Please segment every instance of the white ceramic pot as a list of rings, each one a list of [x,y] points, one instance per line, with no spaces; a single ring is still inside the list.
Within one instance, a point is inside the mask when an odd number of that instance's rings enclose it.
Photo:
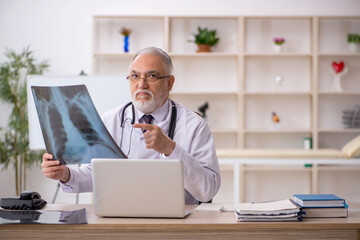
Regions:
[[[277,53],[281,53],[283,48],[283,46],[281,45],[274,45],[274,51]]]
[[[360,44],[356,43],[350,42],[352,43],[348,43],[349,48],[350,52],[354,52],[352,53],[358,52],[359,45]]]

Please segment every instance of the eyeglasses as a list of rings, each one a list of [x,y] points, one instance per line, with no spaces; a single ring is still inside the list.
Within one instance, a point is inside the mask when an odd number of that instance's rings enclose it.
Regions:
[[[152,73],[145,76],[146,77],[142,77],[138,74],[135,74],[135,73],[128,76],[127,77],[128,80],[134,83],[136,83],[140,81],[142,79],[144,79],[144,81],[154,83],[152,82],[156,82],[159,79],[163,79],[171,76],[172,75],[167,75],[158,77],[157,75]]]

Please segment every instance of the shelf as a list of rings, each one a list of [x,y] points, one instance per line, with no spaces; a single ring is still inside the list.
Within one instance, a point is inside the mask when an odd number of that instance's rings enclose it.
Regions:
[[[237,46],[238,44],[238,18],[236,17],[220,16],[216,17],[200,16],[193,16],[183,17],[169,17],[169,36],[168,40],[169,46],[169,52],[174,53],[195,53],[197,49],[197,45],[191,42],[194,38],[193,34],[198,32],[198,27],[207,28],[211,30],[216,28],[217,32],[217,36],[220,39],[216,46],[210,47],[214,52],[208,55],[219,52],[221,55],[226,54],[234,55],[238,50]]]
[[[342,110],[352,110],[355,104],[360,104],[360,52],[354,53],[350,52],[346,40],[348,32],[360,33],[360,16],[168,16],[135,16],[124,15],[120,16],[95,16],[93,20],[93,74],[115,73],[123,76],[128,75],[128,69],[131,59],[138,50],[150,46],[160,47],[172,57],[176,81],[170,94],[171,98],[196,112],[205,101],[209,103],[206,120],[213,134],[215,148],[280,149],[303,149],[304,138],[312,137],[314,149],[329,148],[341,149],[343,145],[360,134],[360,129],[344,129],[342,123]],[[217,197],[224,191],[225,181],[232,182],[234,193],[230,200],[234,202],[257,201],[292,196],[295,184],[300,192],[317,193],[338,191],[341,195],[350,188],[348,182],[359,182],[359,167],[314,165],[308,168],[303,165],[292,167],[292,161],[288,161],[289,166],[255,166],[221,163],[220,168],[222,172],[222,186]],[[210,53],[196,53],[197,46],[191,41],[199,26],[217,30],[220,40]],[[333,61],[344,61],[349,70],[341,81],[343,92],[332,92],[334,76],[330,71]],[[130,39],[130,53],[123,53],[123,39],[118,30],[125,26],[133,30]],[[274,49],[273,37],[285,37],[282,53],[276,53]],[[274,110],[280,116],[280,125],[275,130],[270,116]],[[356,186],[352,188],[350,196],[358,202],[360,192]],[[345,187],[338,185],[345,179],[346,183]],[[281,189],[272,188],[281,185]]]
[[[344,129],[342,117],[343,115],[343,111],[347,110],[351,111],[352,109],[353,111],[356,104],[360,104],[360,94],[354,95],[319,95],[319,100],[318,104],[319,108],[318,115],[319,113],[318,122],[318,129]]]
[[[170,95],[191,95],[189,96],[194,95],[237,95],[237,93],[235,92],[199,92],[201,91],[197,92],[192,92],[190,91],[186,92],[172,91],[171,90]]]
[[[147,19],[151,20],[154,19],[158,19],[162,20],[163,18],[163,16],[158,16],[150,15],[152,16],[140,15],[120,15],[122,16],[116,15],[96,15],[92,18],[94,18],[94,20],[118,20],[131,19],[138,20],[139,18],[143,19]]]
[[[354,138],[358,136],[360,132],[359,130],[351,131],[353,130],[343,129],[344,130],[338,129],[340,130],[333,129],[329,129],[329,131],[325,131],[324,132],[325,128],[321,128],[322,130],[318,132],[318,147],[319,149],[323,148],[327,148],[342,149],[344,145]]]
[[[360,53],[352,53],[348,52],[345,52],[341,53],[319,53],[318,56],[321,57],[360,57]]]
[[[311,40],[312,34],[311,30],[312,24],[312,17],[285,17],[281,18],[277,16],[272,17],[247,18],[245,20],[245,53],[259,53],[265,56],[279,56],[289,54],[294,54],[294,56],[298,56],[304,53],[311,53]],[[278,55],[273,53],[273,49],[274,45],[273,40],[274,37],[281,37],[285,38],[285,42],[283,45],[283,53]]]
[[[244,168],[247,172],[256,172],[261,171],[259,172],[278,171],[294,171],[299,172],[297,171],[307,172],[311,172],[312,170],[311,168],[307,168],[303,166],[291,166],[291,164],[288,165],[290,166],[280,166],[256,165],[257,166],[249,165],[245,165]]]
[[[337,166],[318,166],[318,171],[358,171],[360,170],[360,166],[339,166],[335,165]]]
[[[252,133],[260,134],[262,133],[273,134],[282,133],[280,134],[287,133],[291,134],[294,133],[310,133],[313,131],[310,129],[284,129],[278,128],[280,129],[246,129],[245,128],[244,133]]]
[[[280,53],[245,53],[244,56],[247,57],[312,57],[312,54],[310,53],[289,53],[284,52]]]
[[[319,20],[319,37],[318,41],[319,47],[318,51],[324,56],[328,54],[330,57],[334,53],[348,53],[350,57],[354,55],[350,53],[348,46],[347,39],[347,33],[360,33],[360,17],[358,16],[356,17],[340,17],[336,18],[332,17],[331,18],[327,17],[319,17],[318,22]],[[342,56],[341,54],[337,56]]]
[[[320,95],[329,96],[333,95],[334,96],[340,96],[345,95],[343,96],[352,95],[360,95],[360,92],[350,92],[346,91],[340,92],[327,92],[323,91],[325,92],[321,92],[317,93]]]
[[[310,58],[289,56],[285,58],[283,57],[278,58],[268,57],[249,57],[245,59],[245,92],[252,92],[284,92],[288,93],[293,92],[311,92],[311,83],[312,75],[311,77],[312,62]]]
[[[152,46],[159,47],[169,53],[173,60],[175,81],[170,97],[195,111],[204,103],[208,101],[207,122],[212,130],[216,147],[247,148],[302,148],[303,137],[312,137],[314,148],[340,147],[353,137],[360,133],[360,129],[342,129],[342,110],[352,110],[354,105],[360,102],[360,52],[353,53],[349,50],[346,37],[349,32],[360,32],[360,16],[197,16],[124,16],[95,16],[93,27],[93,74],[112,74],[127,75],[130,62],[136,52],[145,47]],[[217,30],[220,41],[209,53],[196,53],[197,46],[191,41],[199,26]],[[330,71],[333,61],[343,61],[349,70],[341,80],[342,92],[332,91],[334,76]],[[122,47],[123,39],[118,30],[125,26],[133,30],[130,39],[130,53],[124,53]],[[278,53],[274,51],[273,37],[284,37],[285,41],[282,52]],[[279,129],[274,130],[271,119],[272,112],[276,112],[281,120]]]
[[[198,53],[195,52],[191,53],[170,53],[168,54],[172,57],[238,57],[237,53],[226,53],[216,52],[202,53]]]
[[[223,129],[218,128],[214,129],[211,129],[212,133],[237,133],[237,129]]]
[[[360,129],[358,128],[353,128],[339,129],[323,128],[317,130],[319,131],[317,132],[322,133],[360,133]]]
[[[332,68],[332,64],[334,61],[337,62],[343,61],[346,68],[348,68],[348,71],[345,76],[342,77],[340,82],[343,92],[360,92],[360,85],[358,80],[360,75],[360,56],[340,56],[336,57],[332,56],[323,56],[319,58],[319,67],[318,71],[319,71],[318,79],[319,93],[326,92],[333,92],[332,88],[335,75],[330,71]]]
[[[95,58],[111,58],[122,59],[133,58],[135,55],[136,54],[126,53],[127,54],[123,53],[94,53],[93,56]]]
[[[278,91],[280,92],[245,92],[244,95],[253,96],[310,96],[313,94],[310,92],[282,92]]]
[[[124,26],[132,30],[129,40],[129,53],[133,54],[139,50],[149,46],[161,47],[162,49],[165,45],[165,40],[164,25],[165,19],[161,16],[145,16],[141,17],[131,16],[95,16],[93,19],[93,53],[124,53],[123,46],[123,37],[120,31]]]

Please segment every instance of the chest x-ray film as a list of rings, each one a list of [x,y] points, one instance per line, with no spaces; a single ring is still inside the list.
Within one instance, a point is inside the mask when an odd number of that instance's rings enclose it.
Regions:
[[[32,86],[31,88],[47,152],[52,154],[54,159],[58,160],[63,164],[73,164],[90,163],[92,158],[127,158],[116,144],[104,125],[93,103],[85,85],[76,85],[72,86],[64,86],[46,87]]]

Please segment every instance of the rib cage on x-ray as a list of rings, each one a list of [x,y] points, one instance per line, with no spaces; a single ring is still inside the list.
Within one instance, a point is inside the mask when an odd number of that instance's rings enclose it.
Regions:
[[[100,118],[95,108],[85,85],[76,85],[74,86],[44,87],[39,87],[33,86],[32,91],[47,151],[53,155],[54,159],[60,160],[64,164],[69,164],[90,163],[92,158],[126,158],[126,157],[111,137]]]

